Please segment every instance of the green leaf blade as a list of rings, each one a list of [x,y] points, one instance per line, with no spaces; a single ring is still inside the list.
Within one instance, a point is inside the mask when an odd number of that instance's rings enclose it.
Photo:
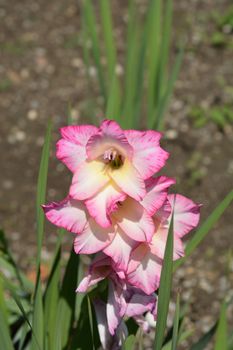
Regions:
[[[218,325],[216,332],[216,337],[215,341],[214,350],[227,350],[228,348],[228,344],[227,325],[227,306],[225,302],[223,302],[221,309],[220,317]]]
[[[40,258],[44,233],[44,214],[41,205],[44,204],[45,200],[47,181],[48,170],[49,158],[49,152],[51,137],[51,132],[52,126],[51,119],[48,124],[42,153],[39,171],[37,189],[36,209],[37,215],[37,247],[38,251],[37,256],[37,269],[39,269],[40,263]]]
[[[164,259],[162,268],[158,298],[158,309],[157,318],[156,331],[154,343],[154,350],[161,350],[163,342],[164,333],[165,331],[168,311],[169,305],[170,297],[172,282],[173,255],[173,214],[172,217],[169,229],[166,245]]]

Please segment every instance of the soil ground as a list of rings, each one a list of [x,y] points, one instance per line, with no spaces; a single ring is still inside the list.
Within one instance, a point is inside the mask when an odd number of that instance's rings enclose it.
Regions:
[[[59,137],[58,131],[60,127],[66,124],[67,107],[70,103],[72,117],[77,122],[84,122],[90,107],[89,94],[79,41],[80,25],[80,10],[79,1],[67,0],[39,1],[23,0],[19,2],[12,0],[0,0],[0,58],[0,158],[1,164],[0,199],[0,224],[6,233],[19,264],[25,268],[33,263],[36,249],[35,224],[35,198],[37,177],[42,144],[47,121],[50,116],[53,121],[53,134],[51,158],[49,173],[47,201],[63,199],[67,191],[70,179],[69,171],[54,158],[55,143]],[[229,122],[221,126],[211,121],[198,128],[194,126],[195,120],[189,117],[195,107],[202,108],[206,114],[214,107],[233,105],[232,34],[227,32],[227,27],[223,34],[225,42],[219,44],[214,41],[213,37],[218,29],[214,19],[216,14],[220,15],[228,11],[231,1],[191,0],[174,0],[174,20],[173,51],[175,50],[177,37],[187,42],[186,52],[169,110],[166,115],[166,129],[163,146],[172,153],[164,173],[177,179],[176,190],[202,204],[202,222],[231,189],[233,184],[233,126]],[[232,208],[229,208],[203,243],[183,267],[175,275],[174,289],[181,288],[182,302],[189,302],[190,311],[186,324],[195,329],[192,341],[196,339],[200,333],[208,329],[219,312],[219,306],[224,297],[233,296],[233,259],[230,253],[233,248],[232,229],[233,225]],[[113,1],[114,22],[120,51],[124,52],[124,18],[126,7],[126,1]],[[50,256],[49,252],[56,238],[56,231],[48,224],[44,252],[44,259]],[[96,95],[98,107],[94,111],[96,119],[102,117],[101,102]],[[143,11],[146,1],[141,0],[138,5]],[[233,308],[229,312],[229,318],[232,323]],[[72,238],[67,237],[67,250]]]

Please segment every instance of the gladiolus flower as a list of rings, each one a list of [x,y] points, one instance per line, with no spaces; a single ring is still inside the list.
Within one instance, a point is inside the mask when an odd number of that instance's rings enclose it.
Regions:
[[[115,271],[114,266],[110,258],[100,254],[95,259],[90,266],[87,274],[81,282],[77,289],[77,292],[86,292],[90,287],[95,285],[98,282],[106,278],[108,279],[108,298],[106,306],[106,310],[100,312],[105,313],[106,317],[108,330],[112,336],[116,333],[124,317],[133,317],[145,331],[149,330],[148,322],[144,318],[144,313],[149,312],[153,314],[154,320],[156,316],[156,306],[157,298],[155,294],[147,295],[142,291],[127,284],[125,280],[120,278]],[[97,312],[97,318],[100,311],[99,309]]]
[[[133,250],[131,254],[127,272],[127,281],[138,288],[142,289],[145,293],[150,294],[159,287],[160,277],[163,259],[164,257],[166,242],[173,208],[174,245],[173,261],[185,255],[181,238],[198,225],[200,214],[200,205],[195,204],[193,201],[181,195],[177,194],[176,196],[172,195],[168,195],[167,199],[163,206],[159,209],[153,217],[156,229],[150,243],[143,243],[139,245]]]
[[[109,216],[113,225],[107,228],[100,226],[90,215],[86,209],[84,202],[68,197],[61,202],[54,202],[48,205],[43,206],[47,218],[54,224],[76,234],[74,245],[75,252],[83,254],[92,254],[102,250],[113,259],[118,269],[125,270],[127,269],[129,258],[132,251],[141,242],[150,242],[154,233],[155,229],[154,221],[151,215],[157,212],[162,205],[166,198],[168,187],[175,182],[172,179],[163,176],[151,179],[146,181],[146,195],[142,201],[138,202],[128,196],[124,201],[114,203],[109,210]]]
[[[116,122],[111,120],[104,120],[99,128],[90,125],[76,126],[69,126],[61,129],[62,139],[57,142],[57,157],[68,166],[68,168],[74,173],[69,195],[76,200],[84,200],[90,214],[102,227],[110,227],[112,223],[109,217],[109,212],[112,206],[115,202],[123,200],[127,195],[137,200],[142,200],[146,194],[145,185],[145,181],[164,166],[169,154],[161,148],[159,144],[161,134],[155,131],[146,131],[122,130]]]

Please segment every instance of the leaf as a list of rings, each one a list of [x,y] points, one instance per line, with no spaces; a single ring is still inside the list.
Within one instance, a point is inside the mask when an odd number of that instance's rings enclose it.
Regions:
[[[190,337],[194,332],[193,328],[192,330],[188,330],[181,333],[178,340],[178,344],[182,343],[182,342]],[[171,340],[169,341],[164,345],[163,344],[162,350],[171,350],[172,342]]]
[[[176,350],[177,349],[178,339],[179,322],[180,316],[180,296],[178,292],[177,296],[176,305],[176,309],[175,313],[173,329],[172,340],[172,350]]]
[[[35,337],[32,338],[32,350],[37,350],[39,344],[39,348],[42,349],[44,348],[43,343],[44,345],[44,312],[42,298],[42,288],[40,278],[40,274],[39,272],[37,283],[36,290],[34,298],[33,311],[32,326]]]
[[[26,311],[25,310],[24,306],[19,297],[16,293],[15,290],[14,286],[12,286],[12,285],[4,275],[0,275],[0,276],[6,287],[10,292],[21,313],[22,316],[28,325],[32,333],[32,337],[34,344],[36,350],[42,350],[42,348],[39,343],[39,342],[30,321]]]
[[[159,92],[160,88],[159,83],[159,69],[160,51],[161,29],[161,0],[151,0],[149,14],[149,34],[148,32],[149,37],[148,46],[149,50],[148,55],[148,93],[147,91],[148,97],[147,105],[148,111],[148,118],[151,119],[155,107],[158,103]]]
[[[27,290],[31,290],[32,286],[32,284],[24,274],[19,270],[17,265],[14,259],[8,246],[8,244],[3,231],[1,229],[0,232],[0,252],[2,256],[0,256],[0,265],[3,271],[5,268],[11,274],[13,279],[17,279],[19,283],[21,288]]]
[[[59,289],[60,271],[60,267],[61,249],[60,244],[57,248],[52,267],[50,275],[48,280],[47,287],[45,292],[44,301],[44,318],[45,322],[44,323],[45,329],[46,345],[47,349],[54,349],[54,340],[56,336],[55,332],[55,328],[56,322],[55,322],[57,315],[57,307],[59,300]]]
[[[13,350],[13,344],[11,340],[10,331],[8,324],[7,315],[7,311],[4,299],[4,295],[2,279],[0,279],[0,335],[1,345],[2,349],[7,350]]]
[[[56,323],[55,337],[54,342],[55,344],[54,349],[58,350],[66,347],[69,338],[70,332],[74,322],[75,313],[76,293],[75,291],[77,286],[78,273],[79,261],[79,256],[74,253],[73,249],[72,249],[69,260],[67,264],[63,281],[61,289],[60,296],[57,308],[57,317],[55,321]]]
[[[134,112],[136,98],[137,80],[137,73],[139,61],[139,45],[140,29],[137,23],[137,8],[136,4],[134,0],[130,0],[128,12],[129,20],[127,32],[127,41],[126,48],[127,46],[125,66],[124,83],[124,95],[121,120],[120,121],[123,128],[131,128],[135,127]]]
[[[92,48],[95,64],[97,68],[98,79],[102,97],[103,97],[106,105],[107,98],[105,84],[104,76],[101,63],[101,57],[100,46],[97,34],[97,26],[94,12],[92,2],[91,0],[83,0],[83,14],[85,21],[86,25],[85,27],[90,37],[92,45]]]
[[[14,350],[14,348],[11,340],[9,328],[6,320],[4,316],[3,310],[0,307],[0,333],[1,345],[2,349],[7,350]]]
[[[216,332],[216,336],[214,350],[226,350],[228,349],[227,338],[227,317],[226,313],[227,309],[227,306],[225,302],[223,302],[221,309],[220,317],[218,325]]]
[[[112,78],[110,87],[110,91],[108,97],[107,105],[106,109],[106,113],[105,113],[107,118],[116,120],[117,122],[120,118],[120,106],[121,102],[119,101],[121,100],[120,93],[120,84],[117,76],[115,72],[112,74]]]
[[[136,342],[136,338],[135,335],[131,334],[131,335],[126,338],[128,339],[126,339],[124,344],[123,347],[124,350],[133,350]]]
[[[51,130],[52,126],[51,119],[48,123],[45,139],[43,147],[40,165],[38,178],[37,189],[36,210],[37,212],[37,270],[39,270],[42,244],[44,233],[44,214],[41,205],[45,203],[45,198],[47,182],[48,169],[49,157],[49,152],[51,136]]]
[[[88,306],[88,297],[86,294],[82,302],[80,316],[79,320],[76,327],[73,332],[73,336],[69,350],[82,350],[98,348],[100,343],[99,340],[98,331],[96,325],[96,321],[92,323],[93,328],[91,331],[90,322],[90,311],[91,305],[89,304]],[[94,319],[95,312],[94,314],[91,310],[91,318],[93,317]],[[82,335],[85,334],[85,336]]]
[[[168,106],[170,98],[172,94],[173,89],[179,73],[182,61],[183,60],[184,48],[181,48],[178,54],[177,54],[175,62],[172,70],[170,79],[168,80],[166,84],[166,88],[164,94],[159,102],[158,109],[155,108],[154,113],[153,124],[149,126],[152,127],[156,128],[154,129],[161,130],[163,127],[163,117],[166,110]]]
[[[160,77],[159,78],[160,84],[160,88],[161,92],[163,91],[165,86],[167,82],[165,80],[166,73],[168,60],[169,56],[169,49],[171,37],[172,18],[173,8],[173,0],[165,0],[164,3],[165,10],[164,11],[164,15],[162,29],[161,51],[160,55],[159,70]]]
[[[158,308],[157,317],[156,330],[154,344],[154,350],[161,350],[163,342],[164,333],[165,331],[168,311],[172,282],[173,255],[173,215],[170,223],[168,235],[166,245],[164,259],[161,274],[159,291],[158,296]]]
[[[101,18],[102,25],[103,29],[103,33],[106,51],[107,56],[108,76],[109,81],[111,81],[115,69],[116,63],[116,49],[114,43],[113,31],[112,26],[112,19],[110,6],[111,2],[108,1],[110,0],[100,0]]]
[[[200,338],[196,343],[192,345],[190,350],[205,350],[206,348],[206,347],[214,335],[216,331],[217,327],[217,322],[216,322],[213,327]]]
[[[226,195],[226,196],[223,200],[213,211],[206,220],[196,232],[193,237],[188,243],[185,250],[185,257],[180,259],[175,262],[174,268],[175,270],[182,264],[186,261],[186,260],[202,241],[206,236],[225,211],[229,206],[233,200],[233,190]]]
[[[91,336],[93,347],[92,345],[93,350],[95,350],[94,341],[94,327],[93,320],[92,311],[90,299],[88,295],[87,294],[87,298],[88,312],[89,323],[90,325]]]

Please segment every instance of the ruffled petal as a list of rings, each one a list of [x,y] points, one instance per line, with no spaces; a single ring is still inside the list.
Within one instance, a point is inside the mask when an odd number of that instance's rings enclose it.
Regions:
[[[57,158],[63,162],[72,172],[75,172],[79,164],[80,164],[87,158],[86,151],[86,144],[89,139],[93,134],[97,133],[98,129],[91,125],[82,125],[80,126],[69,126],[61,128],[60,132],[61,132],[62,139],[57,142],[57,150],[56,154]]]
[[[104,253],[112,258],[116,266],[116,269],[125,271],[127,268],[128,263],[131,251],[135,248],[138,243],[130,238],[119,228],[118,228],[115,236],[111,243],[104,249]]]
[[[70,188],[70,196],[76,199],[81,200],[85,200],[93,196],[107,184],[110,180],[109,176],[105,173],[105,164],[101,162],[97,161],[93,161],[89,162],[85,161],[78,167],[74,175],[72,180],[72,184]]]
[[[104,120],[100,126],[98,134],[94,135],[89,140],[87,146],[87,154],[89,160],[93,160],[103,156],[105,151],[110,148],[116,148],[124,157],[131,158],[132,154],[132,148],[129,144],[127,139],[124,134],[123,130],[120,127],[115,121],[111,120]]]
[[[113,209],[114,209],[117,202],[125,201],[126,196],[117,185],[115,185],[112,181],[109,183],[95,195],[91,198],[85,201],[86,206],[90,215],[95,219],[97,223],[103,227],[108,227],[112,225],[111,214]]]
[[[159,141],[161,137],[161,133],[152,130],[146,131],[126,130],[125,133],[129,143],[133,148],[134,151],[132,160],[133,164],[138,171],[144,179],[148,179],[150,177],[156,172],[157,172],[164,166],[166,161],[170,154],[164,150],[160,146]]]
[[[114,335],[117,328],[121,320],[120,312],[121,308],[121,301],[122,289],[118,286],[114,284],[111,280],[109,280],[108,297],[106,312],[107,312],[107,318],[109,331],[111,335]]]
[[[107,229],[100,226],[99,226],[91,217],[88,222],[88,224],[82,233],[78,234],[75,238],[74,243],[74,249],[77,254],[92,254],[101,251],[109,245],[113,239],[115,234],[114,228],[112,227]]]
[[[129,271],[127,275],[127,281],[134,286],[140,289],[149,295],[158,289],[160,280],[161,268],[162,267],[161,262],[155,255],[151,253],[150,249],[148,248],[146,253],[139,262],[138,260],[141,255],[137,253],[137,248],[132,252],[128,269]],[[134,270],[135,265],[138,267]]]
[[[76,292],[86,292],[88,288],[96,284],[100,281],[104,279],[110,274],[112,270],[111,265],[110,258],[100,253],[95,258],[90,266],[86,275],[82,280],[76,290]]]
[[[104,350],[106,350],[110,348],[112,344],[112,337],[109,333],[107,320],[106,313],[106,305],[102,300],[98,299],[94,299],[93,302],[94,307],[97,321],[97,325],[101,344]]]
[[[141,203],[143,206],[151,216],[155,214],[165,201],[167,197],[168,188],[173,184],[175,183],[175,179],[169,178],[165,176],[161,176],[156,178],[151,178],[147,180],[146,181],[146,192],[147,192]]]
[[[153,235],[155,229],[153,221],[151,217],[146,211],[142,205],[133,199],[128,197],[125,201],[121,203],[118,208],[112,215],[116,220],[118,226],[132,239],[141,242],[145,241],[150,242]]]
[[[175,194],[168,195],[168,199],[172,207],[174,206],[174,230],[175,234],[179,237],[183,237],[185,235],[198,225],[200,217],[200,205],[199,205],[195,203],[190,199],[186,197],[179,194],[173,195]]]
[[[151,249],[152,253],[161,259],[164,259],[165,250],[168,233],[169,230],[167,226],[166,227],[160,226],[154,235],[150,244]],[[174,233],[173,248],[173,260],[176,260],[183,256],[184,256],[184,249],[183,244],[180,238],[175,234]]]
[[[83,231],[87,224],[87,217],[85,207],[82,203],[75,200],[69,197],[66,198],[66,199],[60,202],[52,202],[51,204],[42,206],[46,216],[48,220],[58,227],[62,227],[71,232],[75,233],[79,233]]]
[[[132,317],[142,315],[146,312],[148,311],[152,311],[154,310],[156,306],[157,298],[155,294],[154,293],[150,295],[144,294],[142,291],[138,290],[137,292],[135,291],[127,305],[127,307],[125,315],[129,317]]]
[[[131,197],[137,200],[139,200],[143,199],[146,193],[144,181],[139,173],[128,159],[125,159],[123,166],[118,169],[113,170],[108,172],[110,176],[122,190],[123,192],[127,194]]]

